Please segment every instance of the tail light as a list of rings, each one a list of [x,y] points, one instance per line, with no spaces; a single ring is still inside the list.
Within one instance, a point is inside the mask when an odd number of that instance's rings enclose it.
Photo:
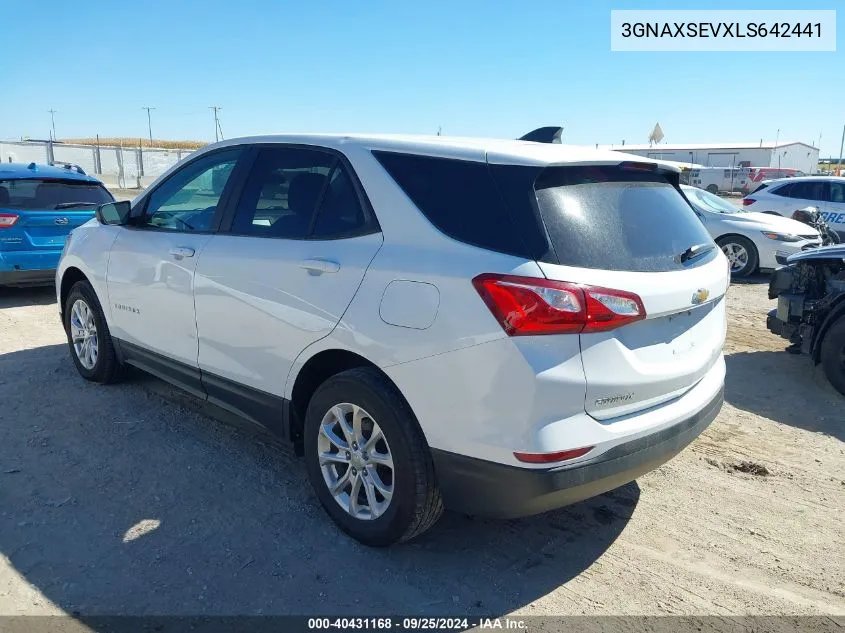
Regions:
[[[0,229],[12,227],[16,223],[19,218],[20,217],[16,214],[0,213]]]
[[[743,206],[749,206],[755,202],[756,202],[756,200],[751,198],[743,198],[742,202]]]
[[[537,278],[492,274],[482,274],[473,279],[474,287],[509,336],[539,335],[607,331],[645,318],[646,312],[640,297],[630,292]]]

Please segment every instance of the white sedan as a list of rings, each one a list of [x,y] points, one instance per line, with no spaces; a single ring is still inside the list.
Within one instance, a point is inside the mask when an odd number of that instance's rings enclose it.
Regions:
[[[745,277],[761,269],[771,269],[778,266],[776,257],[779,253],[785,256],[821,245],[820,235],[814,228],[792,219],[771,214],[745,211],[736,207],[722,198],[696,187],[681,185],[683,192],[710,234],[728,258],[731,265],[731,272],[734,277]]]

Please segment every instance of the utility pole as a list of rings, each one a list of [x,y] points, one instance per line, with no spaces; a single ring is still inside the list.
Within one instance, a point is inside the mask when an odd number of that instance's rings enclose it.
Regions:
[[[148,128],[150,147],[152,147],[151,121],[150,112],[152,109],[156,109],[155,107],[145,106],[141,109],[146,110],[147,114],[148,122]]]
[[[222,130],[220,127],[218,116],[218,111],[223,108],[216,106],[209,106],[209,108],[213,110],[214,114],[215,130],[215,141],[219,141],[222,134]]]
[[[840,146],[840,152],[838,162],[837,171],[837,175],[841,175],[842,163],[843,149],[843,145],[845,145],[845,126],[843,126],[843,131],[842,138]]]
[[[54,115],[56,112],[56,110],[51,108],[47,111],[51,114],[51,118],[52,130],[53,140],[56,140],[56,135],[55,126]]]

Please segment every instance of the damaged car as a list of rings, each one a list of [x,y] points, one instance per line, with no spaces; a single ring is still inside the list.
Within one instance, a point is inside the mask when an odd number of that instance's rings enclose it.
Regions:
[[[845,245],[832,245],[818,248],[792,255],[778,262],[787,264],[773,271],[769,287],[769,298],[778,300],[777,308],[768,313],[767,326],[770,331],[789,340],[791,344],[786,350],[792,353],[810,355],[816,364],[821,364],[830,383],[845,396]]]

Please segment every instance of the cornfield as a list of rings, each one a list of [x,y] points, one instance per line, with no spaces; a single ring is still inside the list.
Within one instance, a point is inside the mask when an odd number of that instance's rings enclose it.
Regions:
[[[62,142],[71,144],[94,145],[98,143],[102,146],[112,146],[137,147],[139,144],[144,148],[179,149],[188,149],[192,150],[200,148],[207,144],[207,142],[183,140],[159,140],[153,139],[152,143],[147,139],[143,138],[117,137],[100,137],[99,139],[95,138],[85,138],[61,139]]]

